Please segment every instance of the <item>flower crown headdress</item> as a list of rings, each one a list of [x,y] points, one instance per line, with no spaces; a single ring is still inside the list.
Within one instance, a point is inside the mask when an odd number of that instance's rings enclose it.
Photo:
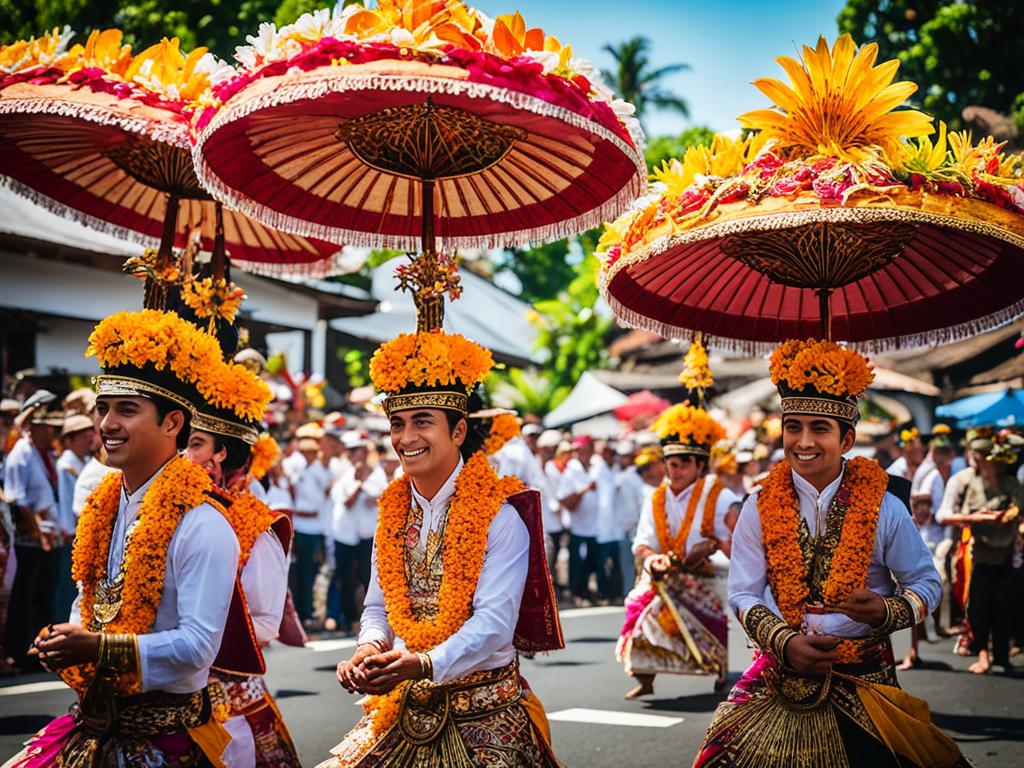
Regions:
[[[874,379],[873,367],[863,355],[830,341],[810,339],[786,341],[773,352],[770,361],[771,380],[778,387],[782,400],[782,415],[818,415],[833,418],[850,425],[855,425],[859,417],[859,398]]]
[[[726,437],[726,430],[703,409],[683,403],[674,405],[662,412],[652,426],[652,430],[660,437],[663,448],[663,454],[666,458],[673,455],[693,455],[709,459],[712,445]]]

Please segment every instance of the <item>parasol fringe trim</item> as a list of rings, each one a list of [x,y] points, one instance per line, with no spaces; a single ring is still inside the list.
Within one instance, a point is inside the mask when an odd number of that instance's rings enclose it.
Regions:
[[[101,218],[96,217],[64,204],[12,178],[0,174],[0,188],[8,188],[17,194],[51,213],[73,221],[103,234],[118,238],[143,248],[155,248],[159,246],[160,237],[152,237],[128,228],[108,222]]]
[[[405,236],[363,232],[305,221],[270,209],[228,186],[211,170],[202,154],[205,141],[225,123],[242,118],[263,109],[304,99],[318,99],[330,93],[369,89],[459,95],[507,104],[515,108],[559,120],[608,141],[633,162],[635,171],[628,184],[601,205],[565,221],[513,232],[437,238],[442,248],[480,248],[507,247],[568,237],[617,218],[647,187],[647,172],[642,153],[613,132],[584,116],[530,95],[484,84],[443,78],[413,78],[376,74],[372,75],[345,75],[313,82],[281,86],[235,109],[223,108],[202,131],[193,148],[193,155],[199,180],[214,197],[273,228],[332,242],[340,242],[357,247],[386,248],[417,251],[420,241],[420,234]],[[632,137],[636,132],[628,125]]]
[[[860,342],[847,342],[848,346],[868,354],[880,354],[896,350],[935,346],[965,340],[1010,324],[1024,315],[1024,297],[1009,306],[981,317],[945,328]],[[783,339],[769,342],[739,339],[715,335],[704,329],[688,328],[655,320],[622,305],[615,297],[608,294],[602,285],[601,294],[621,324],[627,327],[650,331],[670,340],[689,340],[695,332],[700,331],[705,345],[723,352],[753,357],[769,355]]]
[[[0,114],[44,114],[71,117],[102,125],[117,127],[128,132],[142,134],[154,140],[169,144],[182,149],[189,149],[188,129],[186,124],[158,122],[116,114],[104,108],[52,99],[12,99],[7,101],[0,101]]]

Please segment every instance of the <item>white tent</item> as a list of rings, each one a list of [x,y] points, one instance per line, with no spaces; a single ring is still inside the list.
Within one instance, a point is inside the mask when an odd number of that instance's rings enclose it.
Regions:
[[[464,290],[461,298],[453,302],[446,299],[444,331],[463,335],[489,349],[498,357],[521,365],[542,363],[535,350],[537,331],[526,318],[531,306],[466,269],[459,272]],[[398,290],[394,272],[396,262],[392,260],[376,268],[372,275],[372,296],[380,302],[378,311],[370,315],[333,319],[330,323],[331,328],[344,334],[378,344],[400,334],[414,331],[416,327],[415,310],[411,294]]]
[[[578,422],[610,412],[629,399],[625,394],[605,384],[589,371],[583,374],[565,400],[545,417],[544,425],[549,428],[555,428]]]

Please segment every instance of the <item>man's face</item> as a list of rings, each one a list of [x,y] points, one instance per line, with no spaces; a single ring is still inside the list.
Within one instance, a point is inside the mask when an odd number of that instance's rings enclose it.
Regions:
[[[226,457],[227,452],[225,448],[217,449],[215,437],[211,433],[195,430],[190,435],[185,457],[206,469],[215,480],[219,480],[221,476],[221,465]]]
[[[96,450],[97,442],[97,433],[95,429],[90,428],[77,431],[69,435],[64,438],[64,444],[66,449],[72,451],[77,457],[82,458]]]
[[[537,447],[537,443],[538,435],[534,434],[524,435],[523,438],[532,454],[533,453],[536,454],[538,450]]]
[[[343,445],[337,437],[325,434],[320,440],[320,448],[325,461],[342,455],[343,451]]]
[[[671,455],[664,460],[665,474],[674,493],[679,493],[697,480],[699,475],[699,465],[696,458],[692,455]]]
[[[842,455],[852,447],[855,438],[854,429],[849,429],[844,438],[840,436],[839,422],[834,419],[810,415],[786,415],[783,424],[783,448],[786,458],[797,472],[805,478],[823,476],[838,472]]]
[[[429,477],[456,462],[459,448],[466,437],[467,425],[465,419],[460,420],[453,432],[449,427],[445,411],[438,409],[419,409],[392,414],[390,418],[390,430],[392,445],[399,456],[405,473],[413,477]]]
[[[641,475],[644,482],[653,487],[659,486],[665,479],[665,466],[663,461],[654,461],[644,467],[644,470]]]
[[[360,465],[366,463],[368,455],[368,450],[366,446],[358,446],[349,450],[349,459],[353,465]]]
[[[911,507],[912,515],[915,521],[919,526],[927,524],[931,517],[932,512],[931,507],[931,501],[929,497],[915,497],[911,499]]]
[[[38,450],[48,450],[52,444],[57,431],[53,426],[45,424],[29,424],[29,433],[31,441]]]
[[[577,451],[577,457],[584,466],[588,466],[594,453],[593,443],[584,441],[579,444]]]
[[[182,411],[170,411],[161,422],[154,402],[144,397],[121,397],[101,396],[97,402],[97,412],[100,417],[100,437],[108,455],[108,465],[122,469],[140,460],[144,462],[151,459],[153,455],[166,455],[169,441],[172,448],[176,437],[185,420]]]

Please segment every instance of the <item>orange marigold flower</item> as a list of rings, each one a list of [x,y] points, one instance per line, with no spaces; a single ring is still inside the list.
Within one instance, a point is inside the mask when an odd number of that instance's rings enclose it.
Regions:
[[[380,392],[395,393],[409,386],[449,386],[459,382],[468,389],[480,382],[493,368],[494,362],[490,351],[458,334],[447,334],[442,331],[431,331],[414,334],[402,334],[380,346],[370,361],[370,374],[374,385]]]
[[[493,418],[491,424],[488,436],[485,440],[482,449],[485,455],[490,456],[497,452],[511,439],[521,434],[521,425],[517,416],[510,413],[501,413]]]
[[[726,437],[726,430],[703,409],[691,406],[687,403],[672,405],[661,413],[652,426],[654,432],[664,439],[675,437],[686,443],[701,445],[711,445]]]
[[[863,355],[830,341],[809,339],[805,341],[799,340],[788,340],[777,348],[772,354],[769,365],[772,382],[777,385],[782,384],[795,392],[810,387],[821,393],[841,397],[858,397],[864,392],[874,379],[873,367]]]

